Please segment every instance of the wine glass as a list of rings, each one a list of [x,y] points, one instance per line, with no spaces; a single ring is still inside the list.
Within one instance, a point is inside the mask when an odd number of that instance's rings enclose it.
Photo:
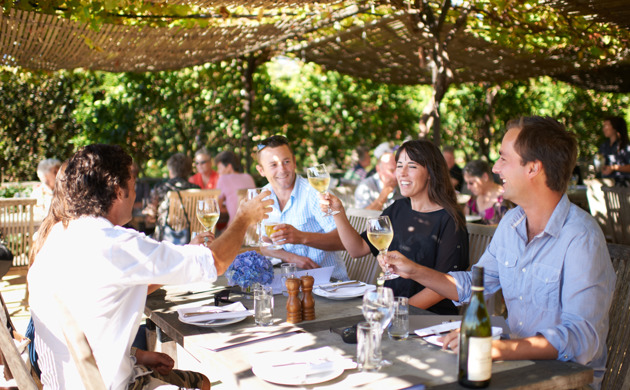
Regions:
[[[363,297],[362,312],[367,322],[378,325],[380,335],[382,336],[383,331],[388,327],[392,319],[394,312],[394,298],[393,289],[386,287],[377,287],[376,289],[365,293]],[[381,348],[380,343],[381,337],[378,337],[378,345],[375,346],[375,354],[376,360],[381,362],[381,366],[391,365],[391,362],[382,359]]]
[[[270,215],[268,219],[264,221],[263,226],[266,235],[271,241],[271,235],[277,230],[276,226],[283,223],[278,221]],[[272,242],[270,243],[264,243],[264,245],[267,249],[276,250],[283,249],[282,245],[277,244]]]
[[[378,216],[380,217],[370,218],[367,221],[367,235],[368,239],[381,255],[386,255],[389,247],[393,239],[393,230],[391,222],[388,216]],[[394,279],[400,276],[393,273],[388,270],[386,270],[384,275],[379,276],[378,280],[381,281]]]
[[[197,217],[200,223],[205,227],[205,231],[211,231],[214,227],[219,219],[220,213],[218,202],[216,198],[206,198],[198,201],[196,212]],[[204,241],[207,242],[208,238],[206,237]]]
[[[254,233],[257,237],[253,240],[249,241],[248,246],[253,247],[261,245],[262,241],[262,239],[261,222],[258,222],[255,226],[256,232]],[[247,199],[250,200],[254,198],[259,195],[262,191],[262,188],[254,188],[252,189],[248,189],[247,192]],[[250,233],[248,228],[248,234],[252,233],[251,232]]]
[[[330,176],[324,164],[320,164],[308,168],[307,171],[308,180],[311,186],[324,195],[327,191],[330,183]],[[332,211],[329,205],[327,213],[323,214],[327,216],[332,216],[338,214],[340,211]]]

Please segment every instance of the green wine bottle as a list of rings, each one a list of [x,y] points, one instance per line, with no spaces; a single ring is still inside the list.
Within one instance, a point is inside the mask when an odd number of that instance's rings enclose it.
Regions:
[[[458,380],[460,384],[466,387],[478,388],[487,387],[490,383],[492,363],[491,353],[492,343],[491,322],[485,304],[484,297],[483,276],[484,272],[483,267],[472,267],[472,293],[470,302],[465,312],[461,325],[459,345],[459,363]]]

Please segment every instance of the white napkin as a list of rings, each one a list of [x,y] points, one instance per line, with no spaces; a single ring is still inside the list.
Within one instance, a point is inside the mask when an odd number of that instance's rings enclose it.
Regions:
[[[225,319],[239,318],[244,316],[253,315],[253,310],[247,310],[241,302],[237,302],[226,306],[204,306],[181,308],[177,309],[179,321],[190,324],[204,323],[212,320]],[[209,313],[185,317],[185,313]]]
[[[330,347],[323,347],[317,349],[300,352],[273,352],[254,355],[251,359],[251,363],[255,373],[257,372],[264,373],[264,377],[275,378],[281,378],[292,382],[299,383],[304,382],[307,376],[328,372],[338,368],[349,369],[356,368],[356,364],[351,358],[345,358],[335,351]]]
[[[414,333],[422,338],[426,341],[430,343],[441,347],[443,343],[437,339],[440,338],[450,331],[460,328],[461,324],[461,321],[453,321],[451,322],[447,322],[425,328],[415,330]],[[493,339],[499,339],[501,334],[503,330],[501,327],[492,327],[492,335]]]
[[[372,290],[376,288],[376,286],[362,283],[361,285],[353,286],[354,285],[346,286],[341,285],[337,290],[331,291],[325,291],[327,290],[319,287],[333,286],[331,285],[326,285],[318,286],[314,287],[314,292],[318,295],[324,297],[352,297],[357,296],[363,294],[368,291]]]

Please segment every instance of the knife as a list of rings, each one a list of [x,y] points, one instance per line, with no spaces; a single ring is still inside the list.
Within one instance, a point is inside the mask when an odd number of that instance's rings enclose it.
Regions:
[[[221,347],[215,349],[209,348],[211,351],[218,352],[229,349],[243,346],[261,341],[264,341],[276,338],[278,338],[300,333],[304,333],[307,331],[301,330],[297,330],[284,333],[268,336],[255,339],[241,342]]]

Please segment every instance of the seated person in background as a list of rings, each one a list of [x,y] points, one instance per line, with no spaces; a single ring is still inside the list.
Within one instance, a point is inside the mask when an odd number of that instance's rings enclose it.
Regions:
[[[396,165],[394,153],[390,150],[381,155],[376,166],[376,173],[362,180],[355,190],[355,207],[363,209],[382,210],[390,205],[396,200],[402,198],[395,175]]]
[[[464,182],[462,169],[456,164],[454,155],[455,149],[451,146],[445,146],[442,150],[442,155],[446,161],[450,176],[452,184],[457,192],[461,192]]]
[[[609,139],[600,146],[600,152],[604,157],[605,164],[602,168],[602,175],[605,177],[610,177],[614,178],[616,186],[630,186],[630,145],[627,127],[625,120],[620,117],[610,117],[603,121],[603,133]]]
[[[191,183],[202,189],[215,189],[219,178],[219,173],[212,169],[213,163],[212,157],[209,151],[204,146],[195,153],[194,163],[197,173],[192,176],[187,180]]]
[[[468,236],[464,218],[458,207],[455,192],[450,182],[447,166],[438,148],[428,141],[420,140],[406,141],[396,153],[396,176],[403,198],[396,201],[381,213],[390,217],[394,232],[394,237],[389,249],[402,252],[415,263],[443,272],[465,270],[468,266]],[[412,279],[400,278],[385,281],[385,286],[392,288],[395,296],[408,297],[410,305],[429,310],[438,314],[458,314],[458,310],[452,302],[431,291],[427,294],[419,295],[425,287]],[[323,195],[329,202],[332,209],[341,211],[333,217],[343,245],[354,259],[372,252],[376,257],[378,250],[368,241],[366,232],[359,235],[350,224],[340,201],[332,195]],[[327,205],[321,205],[322,209],[326,209]]]
[[[150,203],[145,211],[147,215],[147,219],[153,218],[156,223],[154,238],[160,240],[162,239],[163,229],[166,223],[167,214],[169,207],[169,201],[167,195],[168,191],[182,190],[199,187],[186,180],[191,171],[191,161],[189,157],[182,153],[176,153],[167,160],[167,166],[169,179],[164,182],[159,184],[152,190]],[[189,215],[188,219],[196,218],[196,215]]]
[[[57,173],[62,163],[57,159],[53,158],[51,158],[40,161],[37,167],[37,175],[41,183],[34,186],[31,197],[36,199],[37,203],[34,211],[36,219],[43,219],[48,213],[53,195],[53,190]]]
[[[322,213],[319,207],[320,202],[319,193],[310,185],[306,179],[296,174],[296,166],[295,157],[285,136],[276,135],[259,142],[257,155],[258,163],[256,167],[259,173],[270,182],[263,188],[272,192],[273,210],[269,217],[281,222],[271,236],[274,243],[282,244],[283,249],[271,250],[262,245],[261,250],[264,255],[281,259],[285,262],[295,263],[299,268],[306,269],[334,266],[332,277],[341,280],[348,280],[346,268],[344,263],[336,251],[343,250],[343,246],[340,240],[333,220]]]
[[[217,171],[220,175],[216,188],[222,191],[219,200],[223,212],[227,211],[229,215],[228,226],[231,222],[238,208],[239,201],[237,193],[239,189],[244,189],[255,188],[255,184],[253,178],[248,174],[243,172],[240,161],[234,153],[230,151],[222,151],[214,158],[217,165]]]
[[[352,156],[353,166],[345,172],[344,176],[344,180],[355,184],[366,178],[367,174],[368,174],[367,169],[371,163],[370,152],[369,148],[363,146],[359,146],[353,151]]]
[[[199,281],[212,282],[226,270],[238,252],[247,227],[263,218],[272,202],[261,200],[270,194],[264,191],[259,197],[243,203],[234,223],[221,237],[210,244],[204,244],[205,231],[192,240],[195,245],[178,246],[158,242],[134,230],[120,227],[130,219],[135,195],[135,181],[130,170],[132,159],[117,145],[89,145],[77,152],[68,162],[65,172],[66,207],[69,221],[55,224],[43,242],[28,273],[31,312],[36,332],[35,339],[44,388],[75,389],[83,387],[78,370],[71,356],[63,334],[63,321],[59,317],[58,301],[62,301],[75,319],[90,345],[106,388],[114,390],[154,388],[160,385],[171,384],[184,388],[210,389],[210,382],[202,374],[186,371],[173,370],[173,360],[166,354],[131,349],[131,345],[143,315],[149,284],[180,284]]]
[[[499,174],[504,184],[504,196],[519,206],[508,211],[499,224],[490,244],[476,265],[484,268],[485,294],[492,294],[501,287],[507,308],[510,332],[517,338],[492,341],[492,360],[555,359],[589,365],[595,371],[593,387],[598,388],[605,370],[609,311],[616,279],[603,233],[592,216],[569,201],[565,192],[577,157],[577,143],[574,135],[564,129],[563,125],[551,118],[527,117],[509,122],[500,149],[500,159],[495,163],[493,171]],[[390,252],[385,256],[378,257],[381,265],[402,276],[413,279],[427,287],[422,293],[434,291],[456,302],[463,303],[469,301],[471,294],[471,272],[453,272],[445,274],[406,259],[401,253]],[[444,337],[444,348],[457,348],[458,334],[454,332]]]
[[[481,217],[481,223],[486,224],[497,224],[503,216],[512,206],[510,202],[503,198],[503,187],[494,182],[492,172],[488,163],[482,160],[473,160],[466,165],[463,171],[464,180],[472,196],[465,206],[465,214],[477,216]]]

